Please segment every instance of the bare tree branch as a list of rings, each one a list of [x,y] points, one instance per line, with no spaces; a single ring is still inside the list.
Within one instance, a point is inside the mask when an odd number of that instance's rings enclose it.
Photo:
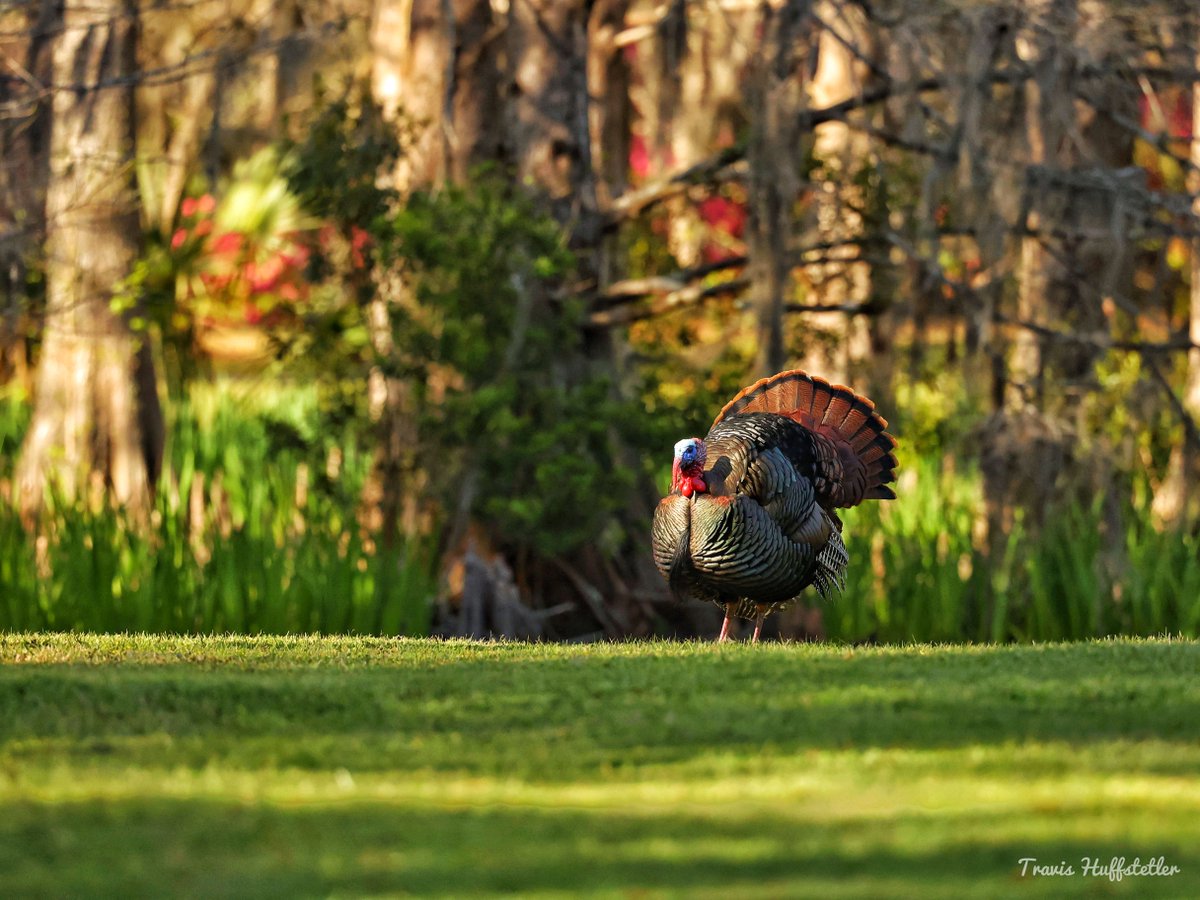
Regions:
[[[628,324],[691,306],[699,305],[710,298],[740,294],[749,287],[749,279],[738,278],[707,287],[693,285],[665,294],[646,306],[638,307],[627,306],[609,310],[601,310],[593,313],[587,323],[590,328],[605,328]]]

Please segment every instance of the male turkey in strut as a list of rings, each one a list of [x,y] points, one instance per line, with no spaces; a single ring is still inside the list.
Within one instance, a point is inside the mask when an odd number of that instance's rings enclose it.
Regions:
[[[853,507],[865,499],[894,499],[895,442],[870,400],[843,387],[794,369],[766,378],[743,390],[720,411],[705,439],[689,438],[676,443],[671,492],[658,504],[652,525],[654,561],[677,598],[709,599],[724,607],[726,615],[718,641],[728,639],[731,616],[755,619],[754,641],[758,640],[765,615],[792,602],[811,584],[823,595],[843,585],[848,556],[841,537],[842,524],[834,509]]]

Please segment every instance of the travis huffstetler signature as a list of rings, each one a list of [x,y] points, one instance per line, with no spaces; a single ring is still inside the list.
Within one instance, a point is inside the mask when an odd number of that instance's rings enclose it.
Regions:
[[[1163,856],[1142,862],[1139,856],[1129,863],[1125,857],[1114,857],[1107,861],[1097,858],[1081,857],[1079,869],[1064,860],[1056,864],[1040,864],[1036,857],[1024,857],[1018,860],[1021,877],[1052,877],[1075,876],[1106,878],[1111,881],[1120,881],[1126,877],[1159,877],[1176,875],[1181,871],[1179,866],[1166,864]]]

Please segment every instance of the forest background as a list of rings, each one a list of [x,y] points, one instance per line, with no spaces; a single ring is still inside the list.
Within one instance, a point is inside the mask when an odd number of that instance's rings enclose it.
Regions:
[[[842,596],[776,617],[778,635],[858,641],[1031,640],[1200,631],[1200,18],[1194,4],[1051,0],[934,2],[543,0],[163,0],[9,0],[0,18],[0,629],[488,634],[570,640],[709,632],[718,611],[673,604],[649,559],[648,524],[678,438],[704,433],[717,409],[746,382],[794,366],[871,395],[900,440],[899,499],[848,513],[849,581]]]

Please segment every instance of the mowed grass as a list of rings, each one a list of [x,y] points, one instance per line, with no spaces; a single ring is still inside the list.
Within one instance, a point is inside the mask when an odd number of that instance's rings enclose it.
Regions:
[[[1114,641],[1049,646],[852,648],[832,646],[641,643],[569,646],[392,639],[0,635],[0,896],[157,896],[568,895],[742,897],[1200,897],[1200,644],[1180,641]],[[1161,857],[1182,870],[1174,876],[1110,879],[1080,875],[1083,858]],[[1074,877],[1019,877],[1022,857],[1073,865]]]

